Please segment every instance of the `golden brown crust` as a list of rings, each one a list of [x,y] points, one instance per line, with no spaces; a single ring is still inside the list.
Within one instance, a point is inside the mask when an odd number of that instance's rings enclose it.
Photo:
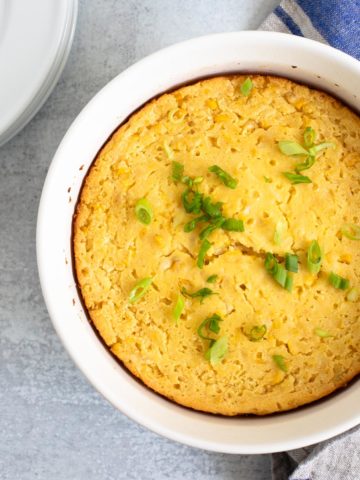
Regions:
[[[360,372],[359,330],[357,326],[360,302],[346,302],[344,293],[328,285],[327,274],[332,270],[358,285],[360,273],[358,243],[338,235],[342,223],[359,223],[360,193],[358,175],[360,156],[360,120],[353,112],[328,95],[282,78],[251,75],[254,87],[249,98],[240,95],[240,85],[246,77],[237,75],[208,79],[164,95],[148,103],[117,130],[101,151],[86,178],[74,219],[74,253],[77,278],[89,315],[105,342],[130,371],[152,389],[178,403],[202,411],[232,415],[248,413],[265,414],[294,408],[321,398],[344,385]],[[245,223],[245,233],[216,231],[212,235],[207,265],[202,271],[195,266],[199,247],[198,232],[183,233],[183,225],[191,217],[183,212],[180,199],[183,188],[170,180],[172,159],[182,162],[188,175],[205,177],[201,191],[224,203],[224,213],[230,217],[242,217]],[[292,186],[281,173],[294,169],[294,160],[279,153],[277,142],[284,139],[301,141],[303,130],[310,125],[317,131],[318,142],[331,141],[337,148],[324,150],[309,172],[313,184]],[[266,250],[281,255],[288,251],[297,252],[302,266],[294,279],[294,289],[291,294],[277,286],[267,274],[262,263]],[[221,334],[229,337],[229,352],[221,363],[212,367],[203,355],[207,345],[195,332],[202,320],[215,312],[222,315]],[[219,274],[219,281],[210,287],[219,293],[200,303],[195,299],[186,301],[185,313],[176,326],[172,320],[172,309],[182,286],[194,291],[206,285],[206,277]],[[322,272],[317,278],[306,272],[306,251],[310,241],[317,238],[325,253]],[[147,227],[138,222],[134,214],[134,204],[141,197],[147,197],[154,209],[154,221]],[[217,163],[240,181],[236,190],[228,189],[207,172],[208,166]],[[153,285],[140,301],[132,305],[128,301],[129,292],[137,280],[149,276],[154,278]],[[261,342],[250,342],[245,333],[252,325],[267,325],[267,334]],[[275,227],[280,222],[285,225],[282,243],[275,245],[273,239]],[[288,369],[287,373],[280,371],[271,357],[276,354],[284,356]],[[316,327],[332,333],[330,338],[321,338],[313,332]],[[264,176],[271,178],[271,183],[265,183]]]

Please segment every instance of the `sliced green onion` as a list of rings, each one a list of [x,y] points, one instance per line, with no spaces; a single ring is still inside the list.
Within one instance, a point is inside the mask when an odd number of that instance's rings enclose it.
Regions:
[[[209,220],[209,217],[206,215],[202,215],[188,222],[184,225],[184,231],[188,233],[193,231],[196,227],[198,223],[201,223]]]
[[[288,369],[287,368],[284,357],[281,355],[273,355],[272,358],[274,362],[275,362],[279,369],[286,373]]]
[[[299,174],[295,174],[291,172],[282,172],[285,177],[293,184],[310,183],[312,183],[312,181],[309,177]]]
[[[311,127],[307,127],[304,132],[303,139],[304,137],[304,144],[306,148],[312,147],[314,144],[316,136],[315,130]]]
[[[341,228],[341,233],[346,237],[352,240],[360,240],[360,228],[358,225],[352,224],[344,224]]]
[[[288,253],[286,253],[285,258],[285,266],[286,270],[292,272],[297,273],[298,271],[298,256],[294,254]]]
[[[230,218],[231,219],[227,219],[222,223],[221,227],[222,229],[227,231],[244,232],[244,225],[243,220]]]
[[[278,263],[274,255],[268,252],[266,255],[265,260],[265,267],[268,273],[273,276],[276,274],[278,267]]]
[[[184,183],[185,184],[191,189],[193,185],[193,179],[191,177],[187,176],[183,176],[181,180],[183,184]]]
[[[249,96],[250,93],[253,87],[253,85],[252,80],[248,77],[241,85],[240,90],[243,96]]]
[[[296,164],[295,167],[295,171],[298,173],[302,171],[306,170],[310,168],[314,165],[315,161],[315,157],[309,155],[304,162]]]
[[[218,277],[218,275],[216,274],[209,276],[206,280],[207,283],[215,283],[217,281]]]
[[[267,328],[265,324],[264,324],[260,326],[256,326],[252,327],[248,335],[249,340],[253,342],[259,341],[263,338],[267,331]]]
[[[203,240],[209,236],[213,231],[219,228],[224,224],[225,220],[225,219],[221,217],[213,220],[211,224],[206,227],[200,232],[199,236],[201,240]]]
[[[285,288],[287,277],[288,275],[284,267],[283,266],[278,264],[276,272],[273,277],[274,277],[275,281]]]
[[[354,287],[350,289],[346,296],[347,300],[351,302],[355,302],[359,299],[360,293],[358,289]]]
[[[205,197],[202,201],[201,205],[202,211],[210,217],[213,218],[221,217],[222,215],[222,207],[223,203],[221,202],[215,202],[217,203],[212,202],[211,198],[209,197]]]
[[[324,142],[317,145],[312,146],[308,151],[309,151],[310,155],[314,156],[322,150],[329,148],[335,147],[335,144],[331,142]]]
[[[298,143],[297,142],[284,140],[285,141],[280,141],[278,142],[278,146],[281,152],[284,154],[288,156],[299,155],[307,155],[310,153],[305,149]]]
[[[214,314],[210,317],[207,317],[200,325],[198,328],[197,332],[200,337],[205,340],[215,341],[214,340],[214,339],[204,334],[203,331],[206,328],[212,332],[218,334],[220,330],[220,327],[219,322],[223,320],[222,319],[218,314]]]
[[[314,333],[318,336],[322,338],[326,338],[331,337],[333,336],[326,331],[320,328],[315,328],[314,331]]]
[[[179,295],[176,302],[173,312],[173,316],[175,320],[176,324],[180,318],[181,315],[184,308],[185,304],[183,297]]]
[[[279,246],[282,240],[282,234],[284,233],[285,229],[285,224],[281,220],[277,222],[274,234],[274,243]]]
[[[344,278],[339,275],[334,273],[335,272],[331,272],[329,275],[328,279],[330,284],[337,289],[346,290],[348,289],[350,284],[349,280]]]
[[[272,183],[272,179],[268,177],[264,176],[263,177],[266,183]]]
[[[199,254],[198,253],[197,266],[201,269],[202,269],[204,265],[204,260],[207,252],[210,248],[213,245],[206,239],[204,239],[201,244]]]
[[[189,188],[188,188],[183,192],[182,197],[182,201],[184,208],[187,213],[190,213],[199,214],[201,210],[202,196],[203,195],[198,192],[193,191]]]
[[[215,365],[219,363],[223,358],[226,354],[228,350],[228,340],[226,336],[224,336],[213,342],[205,354],[205,358],[212,364],[210,365]]]
[[[313,274],[317,274],[320,270],[323,258],[323,255],[320,247],[318,242],[314,239],[310,244],[310,245],[307,252],[307,265],[309,272]]]
[[[184,296],[187,296],[191,298],[200,298],[200,302],[201,304],[204,300],[206,298],[217,293],[212,291],[211,289],[206,287],[202,288],[195,292],[191,293],[187,291],[185,287],[182,287],[181,292]]]
[[[265,267],[267,271],[274,279],[277,283],[290,292],[291,292],[293,284],[293,280],[292,278],[282,265],[279,264],[274,255],[268,252],[265,258]]]
[[[142,223],[146,225],[148,225],[151,223],[153,215],[152,208],[150,204],[146,198],[145,198],[138,200],[135,206],[135,213],[138,220]]]
[[[184,165],[176,161],[173,161],[172,164],[172,178],[174,181],[176,183],[181,181],[183,177],[184,169]]]
[[[129,301],[130,303],[134,303],[138,301],[146,292],[150,286],[152,282],[153,279],[151,277],[147,277],[137,282],[129,294]]]
[[[293,277],[288,274],[287,275],[285,283],[285,287],[284,287],[287,291],[291,292],[293,287]]]
[[[208,170],[218,176],[218,178],[222,181],[224,185],[232,189],[235,189],[238,183],[238,181],[220,167],[218,165],[214,165],[208,168]]]

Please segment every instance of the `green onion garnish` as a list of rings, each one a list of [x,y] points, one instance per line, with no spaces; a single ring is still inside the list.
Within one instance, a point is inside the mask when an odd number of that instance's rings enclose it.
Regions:
[[[151,223],[153,215],[152,208],[150,204],[146,198],[141,198],[143,199],[138,200],[135,206],[135,213],[138,220],[142,223],[146,225],[148,225]]]
[[[282,172],[293,184],[306,183],[311,183],[311,181],[308,177],[298,174],[302,171],[311,168],[315,162],[316,155],[323,149],[334,146],[333,142],[324,142],[317,145],[314,145],[316,134],[312,127],[307,127],[305,130],[303,135],[305,148],[297,142],[287,140],[278,142],[278,147],[282,153],[288,156],[306,155],[307,157],[304,162],[296,164],[295,168],[297,175],[293,174],[290,172]]]
[[[265,260],[265,267],[267,271],[270,275],[274,276],[276,272],[278,267],[278,263],[274,255],[268,252],[266,255]]]
[[[202,288],[195,292],[191,293],[187,291],[185,287],[182,287],[181,292],[183,295],[192,298],[200,298],[200,302],[201,304],[204,300],[206,298],[217,293],[212,291],[211,289],[206,287]]]
[[[282,172],[285,177],[294,185],[304,183],[312,183],[312,181],[309,177],[299,174],[297,174],[289,172]]]
[[[215,202],[217,203],[212,202],[211,198],[210,197],[207,197],[203,198],[201,203],[201,207],[204,213],[208,215],[209,217],[214,218],[221,217],[222,215],[222,207],[223,203],[221,202]]]
[[[249,77],[241,84],[240,89],[240,90],[243,96],[249,96],[250,93],[253,87],[253,85],[252,81]]]
[[[292,278],[282,265],[279,264],[274,255],[268,252],[266,255],[264,264],[267,271],[274,279],[277,283],[290,292],[291,292],[293,284],[293,280]]]
[[[209,348],[206,352],[205,354],[205,358],[212,364],[210,365],[215,365],[219,363],[223,358],[226,354],[228,350],[228,340],[226,336],[224,336],[213,342],[211,344]]]
[[[193,231],[196,227],[198,223],[201,223],[209,220],[209,217],[206,215],[202,215],[188,222],[184,225],[184,231],[188,233]]]
[[[287,367],[285,363],[284,357],[281,355],[273,355],[272,358],[278,367],[278,368],[284,372],[287,372]]]
[[[173,312],[173,316],[175,320],[176,324],[180,318],[181,315],[184,308],[185,304],[183,297],[179,295],[176,302]]]
[[[309,271],[313,274],[317,274],[320,270],[323,258],[323,255],[320,247],[318,242],[314,240],[310,243],[310,245],[307,252],[307,266]]]
[[[208,168],[209,171],[216,174],[221,181],[222,181],[224,185],[232,189],[235,189],[238,183],[238,181],[220,167],[218,165],[214,165]]]
[[[276,282],[280,284],[281,286],[285,288],[286,282],[287,277],[288,275],[285,269],[282,265],[278,264],[277,269],[274,275],[273,276]]]
[[[182,194],[182,201],[184,208],[187,213],[190,213],[199,214],[201,210],[202,196],[203,195],[198,192],[194,191],[189,188],[187,188]]]
[[[194,183],[192,178],[188,176],[183,176],[181,180],[181,182],[188,186],[191,189],[193,185],[193,183]]]
[[[315,141],[316,135],[316,134],[313,128],[311,127],[307,127],[304,132],[303,139],[304,137],[304,144],[306,148],[309,148],[313,146]]]
[[[331,148],[335,146],[334,143],[330,142],[324,142],[317,145],[310,147],[308,151],[309,151],[310,155],[314,156],[322,150],[326,149],[331,147]]]
[[[298,173],[302,171],[306,170],[310,168],[314,165],[315,161],[315,157],[310,155],[309,155],[304,162],[296,164],[295,167],[295,171]]]
[[[172,164],[172,178],[174,181],[176,183],[181,181],[183,177],[184,169],[184,165],[176,161],[173,161]]]
[[[346,237],[352,240],[360,240],[360,228],[358,225],[352,224],[344,224],[341,228],[341,233]]]
[[[272,182],[271,178],[264,176],[263,177],[266,183],[272,183]]]
[[[305,130],[303,135],[305,148],[297,142],[287,140],[278,142],[278,147],[282,153],[288,156],[306,155],[307,157],[305,161],[301,163],[297,163],[295,166],[296,175],[290,172],[283,172],[284,175],[290,180],[292,184],[309,183],[313,183],[309,177],[300,174],[301,171],[311,168],[315,162],[316,155],[323,149],[334,146],[333,142],[324,142],[317,145],[314,145],[316,134],[312,127],[307,127]]]
[[[293,285],[293,277],[288,274],[287,275],[285,283],[285,289],[290,292],[292,291]]]
[[[314,331],[314,333],[318,336],[322,338],[326,338],[331,337],[333,336],[326,331],[320,328],[315,328]]]
[[[206,280],[207,283],[215,283],[217,281],[218,275],[216,274],[209,276]]]
[[[297,273],[298,271],[298,256],[294,254],[286,253],[285,258],[285,266],[286,270],[292,272]]]
[[[138,301],[146,292],[150,286],[152,282],[153,279],[151,277],[147,277],[137,282],[132,290],[130,291],[129,296],[129,301],[130,303],[134,303]]]
[[[267,328],[265,324],[264,324],[260,326],[256,326],[252,327],[248,335],[249,340],[253,342],[259,341],[263,338],[267,331]]]
[[[210,331],[216,334],[218,334],[220,330],[220,327],[219,322],[223,320],[222,319],[218,314],[215,314],[210,317],[208,317],[204,320],[203,321],[198,328],[197,332],[200,337],[205,340],[215,341],[214,340],[214,339],[204,334],[203,331],[206,328]]]
[[[222,229],[227,231],[244,232],[244,225],[243,220],[230,218],[231,219],[225,219],[221,226]]]
[[[354,287],[350,289],[346,297],[348,301],[352,302],[356,302],[359,298],[359,290],[356,288]]]
[[[219,217],[212,220],[212,223],[203,229],[199,234],[200,240],[204,240],[205,239],[215,230],[219,228],[224,224],[225,220],[223,217]]]
[[[205,255],[212,245],[207,239],[204,239],[201,244],[198,256],[197,262],[197,266],[201,269],[203,268],[204,264]]]
[[[280,141],[278,142],[278,146],[281,152],[284,154],[288,156],[299,155],[307,155],[310,153],[305,149],[298,143],[297,142],[284,140],[285,141]]]
[[[284,233],[285,227],[284,223],[282,221],[278,221],[276,225],[275,231],[274,234],[274,243],[279,246],[282,240],[282,234]]]
[[[337,289],[346,290],[348,289],[350,284],[349,280],[344,278],[333,272],[332,271],[329,275],[328,279],[330,284]]]

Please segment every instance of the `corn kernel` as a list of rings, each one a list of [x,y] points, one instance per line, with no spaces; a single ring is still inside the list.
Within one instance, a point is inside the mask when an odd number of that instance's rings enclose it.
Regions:
[[[221,114],[219,114],[214,117],[214,121],[218,123],[219,123],[229,120],[229,116],[227,114],[223,113]]]
[[[210,109],[214,110],[218,108],[218,104],[216,100],[214,99],[209,99],[204,103],[206,103],[206,107],[207,105]]]
[[[164,241],[163,237],[159,235],[155,235],[155,240],[157,244],[158,242],[158,245],[162,246],[164,245]]]

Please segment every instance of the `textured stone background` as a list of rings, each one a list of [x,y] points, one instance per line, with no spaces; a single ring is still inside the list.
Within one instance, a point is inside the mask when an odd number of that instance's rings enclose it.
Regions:
[[[256,28],[278,2],[274,0],[82,0],[80,4],[78,24],[73,48],[62,78],[44,107],[23,131],[0,150],[1,173],[0,178],[0,265],[1,271],[0,296],[0,480],[111,480],[115,479],[230,480],[268,480],[270,476],[268,456],[234,456],[204,452],[174,443],[141,428],[110,406],[86,381],[70,360],[54,332],[42,299],[37,276],[35,249],[36,216],[42,185],[54,151],[73,119],[96,92],[117,74],[142,57],[169,44],[195,36],[215,32]]]

